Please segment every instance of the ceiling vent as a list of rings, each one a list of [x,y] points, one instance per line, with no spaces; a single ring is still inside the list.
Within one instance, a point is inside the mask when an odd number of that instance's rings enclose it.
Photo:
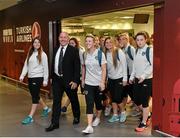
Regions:
[[[149,14],[135,14],[134,17],[133,23],[141,24],[145,24],[148,23],[149,18]]]

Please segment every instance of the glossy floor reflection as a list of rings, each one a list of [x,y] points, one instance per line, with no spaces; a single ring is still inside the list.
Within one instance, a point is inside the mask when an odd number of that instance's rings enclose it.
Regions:
[[[55,136],[72,137],[108,137],[120,137],[124,136],[128,137],[135,136],[141,137],[142,136],[146,137],[147,136],[151,136],[151,128],[146,129],[144,132],[139,133],[134,131],[134,128],[137,126],[138,122],[137,118],[132,117],[128,116],[126,123],[109,123],[106,121],[110,118],[102,116],[102,120],[99,126],[94,128],[94,133],[89,135],[83,135],[81,132],[86,126],[85,103],[83,95],[79,94],[80,103],[81,107],[81,121],[79,125],[72,125],[73,119],[71,109],[69,106],[67,113],[61,115],[60,124],[60,128],[48,133],[44,130],[50,123],[51,116],[45,118],[39,117],[42,110],[40,106],[34,117],[34,122],[29,125],[25,125],[25,126],[21,124],[22,119],[27,115],[30,109],[31,105],[31,98],[26,90],[19,88],[4,81],[0,80],[0,136],[3,137],[12,137],[10,136],[22,137],[35,136],[40,137],[47,136],[51,137]],[[52,101],[47,99],[46,101],[51,108]]]

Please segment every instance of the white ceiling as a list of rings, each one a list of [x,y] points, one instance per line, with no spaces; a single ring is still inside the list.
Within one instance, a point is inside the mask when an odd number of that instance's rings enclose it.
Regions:
[[[22,1],[20,0],[0,0],[0,11],[15,5],[19,3],[18,2]]]
[[[94,15],[81,16],[69,18],[66,18],[62,20],[62,27],[67,28],[71,28],[69,29],[76,28],[82,28],[83,26],[90,27],[94,28],[94,26],[101,26],[101,27],[105,24],[109,24],[111,25],[121,23],[127,23],[125,22],[133,23],[134,15],[135,14],[150,14],[148,15],[153,16],[154,14],[154,7],[152,6],[144,6],[146,7],[142,7],[126,10],[113,12],[100,14]]]

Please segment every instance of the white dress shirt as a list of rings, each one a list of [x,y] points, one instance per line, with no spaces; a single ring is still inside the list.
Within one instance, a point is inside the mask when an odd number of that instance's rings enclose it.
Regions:
[[[58,69],[59,59],[60,53],[62,46],[59,46],[59,48],[56,54],[55,59],[54,71],[56,75],[60,76],[59,72],[58,74]],[[66,49],[68,45],[64,46],[63,47],[63,56],[64,56]]]

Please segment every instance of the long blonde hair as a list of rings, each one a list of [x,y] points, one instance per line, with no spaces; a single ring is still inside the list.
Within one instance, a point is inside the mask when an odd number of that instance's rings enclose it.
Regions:
[[[107,37],[104,42],[105,50],[104,52],[106,57],[107,53],[108,50],[105,45],[106,45],[106,41],[108,40],[112,41],[113,45],[112,49],[112,53],[113,65],[115,69],[117,66],[117,59],[118,61],[117,56],[119,48],[118,49],[115,45],[115,40],[111,37]]]

